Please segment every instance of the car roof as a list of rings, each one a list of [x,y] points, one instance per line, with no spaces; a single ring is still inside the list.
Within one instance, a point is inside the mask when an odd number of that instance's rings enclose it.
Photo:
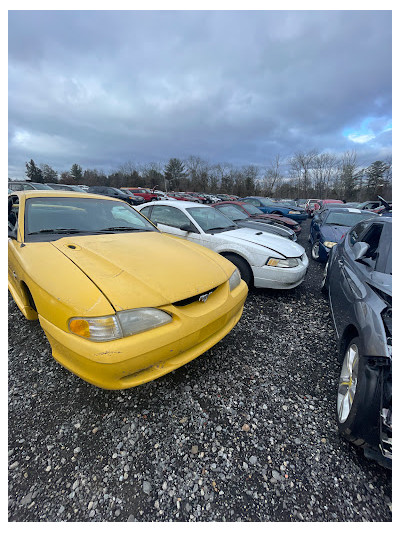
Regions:
[[[86,198],[84,199],[91,198],[100,199],[104,200],[110,198],[102,195],[91,193],[66,190],[30,190],[18,191],[14,191],[9,195],[23,197],[26,199],[32,198],[49,197],[57,197]],[[115,201],[120,201],[122,200],[115,199]],[[111,197],[110,200],[114,200]]]
[[[355,208],[349,207],[338,208],[338,207],[331,208],[327,209],[326,210],[326,211],[333,212],[337,212],[344,213],[342,212],[361,213],[366,213],[364,212],[366,211]],[[375,214],[376,213],[372,214],[375,215]],[[323,210],[324,211],[325,211],[325,209]]]
[[[156,206],[159,205],[171,206],[183,208],[194,207],[204,208],[208,208],[211,206],[209,206],[195,202],[184,201],[178,200],[173,200],[165,201],[161,200],[161,201],[148,202],[137,207],[143,208],[141,207],[152,205]]]

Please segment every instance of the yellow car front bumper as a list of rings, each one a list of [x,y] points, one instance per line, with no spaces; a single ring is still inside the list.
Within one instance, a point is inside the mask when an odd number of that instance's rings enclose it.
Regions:
[[[228,282],[224,283],[213,292],[205,303],[197,301],[185,306],[168,305],[160,308],[173,316],[172,323],[139,334],[108,342],[93,342],[63,330],[39,315],[39,320],[52,348],[53,357],[66,368],[86,381],[98,387],[106,389],[124,389],[136,386],[155,379],[187,363],[202,354],[229,333],[240,319],[248,290],[246,283],[242,280],[240,285],[230,292]]]

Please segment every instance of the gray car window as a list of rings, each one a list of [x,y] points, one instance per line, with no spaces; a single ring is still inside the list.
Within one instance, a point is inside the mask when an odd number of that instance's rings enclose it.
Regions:
[[[168,206],[154,206],[153,210],[151,214],[151,221],[154,223],[158,223],[178,228],[184,224],[190,223],[189,219],[183,212],[178,209],[174,207]]]
[[[348,241],[350,245],[350,246],[354,246],[355,243],[359,241],[361,236],[370,223],[370,220],[366,220],[359,223],[352,228],[349,232],[348,237]]]

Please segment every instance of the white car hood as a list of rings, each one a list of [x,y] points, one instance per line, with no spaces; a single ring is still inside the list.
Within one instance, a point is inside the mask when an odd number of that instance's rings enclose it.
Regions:
[[[303,255],[305,251],[302,246],[284,237],[261,231],[249,228],[241,228],[237,229],[214,234],[215,237],[220,236],[221,238],[231,242],[252,243],[271,250],[287,258],[290,257],[299,257]]]

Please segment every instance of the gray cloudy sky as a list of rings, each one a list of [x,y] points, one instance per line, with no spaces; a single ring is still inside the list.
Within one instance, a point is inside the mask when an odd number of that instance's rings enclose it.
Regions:
[[[32,158],[38,164],[47,163],[58,171],[69,170],[73,163],[110,172],[125,162],[165,162],[172,157],[185,158],[193,154],[214,163],[229,162],[237,166],[250,164],[267,165],[278,153],[282,158],[298,151],[316,150],[337,153],[356,149],[361,165],[391,156],[392,117],[391,112],[391,11],[9,11],[9,177],[24,178],[26,162]]]

